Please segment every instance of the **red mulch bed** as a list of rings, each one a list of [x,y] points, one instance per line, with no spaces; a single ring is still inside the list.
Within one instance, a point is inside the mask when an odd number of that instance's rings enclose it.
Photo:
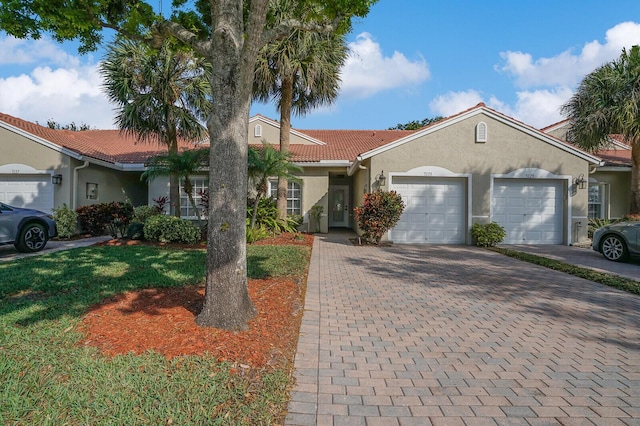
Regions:
[[[130,353],[138,354],[151,350],[162,354],[169,358],[184,355],[201,355],[207,353],[219,359],[258,368],[280,365],[292,360],[296,349],[300,323],[303,311],[305,284],[290,278],[249,279],[249,294],[259,314],[249,323],[249,331],[231,332],[213,328],[204,328],[196,325],[195,317],[201,308],[204,297],[204,286],[176,288],[146,289],[114,296],[93,307],[83,320],[86,333],[84,344],[96,347],[107,356]],[[285,234],[264,240],[255,244],[313,245],[313,235],[301,234]],[[114,240],[104,243],[109,245],[144,244]]]

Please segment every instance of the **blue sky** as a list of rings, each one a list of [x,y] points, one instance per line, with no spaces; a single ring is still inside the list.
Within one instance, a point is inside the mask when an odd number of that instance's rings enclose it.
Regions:
[[[622,49],[640,43],[640,3],[636,0],[612,0],[604,6],[602,0],[531,0],[527,1],[487,0],[452,0],[436,2],[421,0],[380,0],[366,17],[355,22],[348,39],[351,49],[350,57],[342,72],[342,92],[335,105],[316,110],[304,117],[293,117],[293,126],[302,129],[382,129],[412,120],[455,114],[480,102],[536,127],[542,127],[560,120],[559,108],[571,95],[582,77],[598,66],[619,56]],[[0,112],[45,124],[49,118],[61,123],[85,123],[98,128],[112,128],[113,106],[108,103],[101,90],[101,81],[96,69],[104,52],[100,51],[87,55],[78,55],[75,43],[58,44],[46,38],[38,41],[16,40],[0,33]],[[278,114],[272,104],[253,104],[252,114],[260,113],[277,120]]]

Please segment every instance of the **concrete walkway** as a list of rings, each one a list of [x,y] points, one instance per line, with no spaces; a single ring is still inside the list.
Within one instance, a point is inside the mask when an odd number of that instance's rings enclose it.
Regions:
[[[85,238],[73,240],[52,240],[48,241],[44,249],[38,252],[32,253],[22,253],[17,251],[13,245],[4,245],[0,246],[0,262],[14,260],[27,257],[37,256],[43,254],[51,253],[74,248],[91,246],[100,242],[111,240],[112,236],[101,236],[97,237]]]
[[[640,425],[640,297],[484,250],[466,246],[425,246],[353,247],[343,233],[316,237],[309,274],[304,318],[295,363],[295,384],[285,424],[293,425]]]

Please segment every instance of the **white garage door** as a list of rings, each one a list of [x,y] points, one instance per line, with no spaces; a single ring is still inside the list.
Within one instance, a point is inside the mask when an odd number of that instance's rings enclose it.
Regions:
[[[507,234],[504,243],[511,244],[563,244],[564,199],[563,182],[555,180],[509,179],[496,179],[494,183],[492,206],[492,220],[504,227]]]
[[[50,212],[53,206],[53,188],[50,175],[25,175],[21,174],[9,175],[4,175],[0,174],[0,201],[15,207],[23,207],[32,208],[46,212]]]
[[[404,243],[463,244],[466,238],[466,222],[465,181],[460,178],[412,177],[399,177],[393,177],[393,188],[401,195],[405,205],[405,210],[398,223],[390,233],[390,239],[395,242]]]

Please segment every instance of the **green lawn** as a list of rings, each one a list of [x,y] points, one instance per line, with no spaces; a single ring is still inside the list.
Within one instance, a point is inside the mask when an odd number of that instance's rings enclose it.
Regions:
[[[204,280],[205,251],[199,250],[176,250],[145,246],[83,248],[9,262],[0,263],[0,424],[148,424],[152,425],[165,424],[274,424],[286,408],[289,374],[282,370],[269,370],[250,381],[230,372],[230,366],[207,356],[178,357],[170,361],[157,354],[149,353],[140,356],[126,355],[109,358],[100,355],[95,348],[79,345],[83,337],[77,326],[89,307],[109,296],[131,290],[150,287],[178,287],[200,283]],[[309,251],[306,247],[248,246],[248,275],[255,277],[304,274]]]

